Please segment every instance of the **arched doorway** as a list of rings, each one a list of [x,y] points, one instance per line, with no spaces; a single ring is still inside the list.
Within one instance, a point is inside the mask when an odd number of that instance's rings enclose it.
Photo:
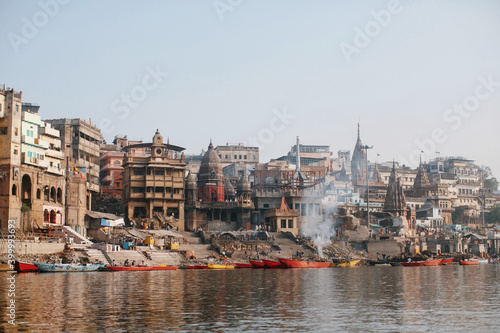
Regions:
[[[57,201],[58,203],[62,203],[62,192],[61,188],[58,188],[57,191]]]
[[[55,211],[56,210],[51,210],[50,213],[50,223],[56,223],[56,219],[57,215]]]
[[[21,193],[22,203],[27,206],[31,207],[31,199],[32,195],[31,194],[32,190],[31,179],[29,175],[25,174],[22,178],[21,189]]]
[[[50,221],[50,214],[48,210],[46,208],[44,211],[44,222],[49,223]]]
[[[50,199],[52,202],[56,202],[56,191],[55,187],[52,187],[50,191]]]

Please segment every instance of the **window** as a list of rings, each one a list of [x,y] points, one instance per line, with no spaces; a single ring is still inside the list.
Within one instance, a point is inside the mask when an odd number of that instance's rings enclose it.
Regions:
[[[14,154],[17,155],[18,155],[18,149],[14,149]]]
[[[247,155],[244,155],[244,159],[246,160],[247,159]]]
[[[293,228],[293,219],[289,219],[288,222],[288,228]]]
[[[0,135],[7,135],[8,129],[7,127],[0,127]]]
[[[264,204],[264,206],[263,204],[264,208],[269,208],[269,204]]]
[[[18,133],[18,129],[16,126],[15,130],[15,134],[17,137]]]
[[[162,187],[155,187],[155,193],[164,193],[164,188]]]
[[[234,155],[234,159],[237,159],[237,155]]]
[[[242,159],[242,155],[239,155],[239,159],[241,160]]]
[[[144,171],[145,170],[134,170],[133,173],[134,176],[140,176],[145,174]]]
[[[281,219],[281,228],[286,228],[286,224],[287,226],[286,221],[287,223],[286,219]]]
[[[135,193],[144,193],[145,191],[143,187],[132,187],[132,192]]]

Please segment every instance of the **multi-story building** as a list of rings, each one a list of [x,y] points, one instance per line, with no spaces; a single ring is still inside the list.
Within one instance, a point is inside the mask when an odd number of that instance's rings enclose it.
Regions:
[[[125,155],[123,165],[124,169],[123,176],[123,200],[125,211],[125,216],[128,221],[151,223],[153,218],[184,231],[184,214],[185,186],[184,177],[186,165],[185,163],[184,148],[163,142],[163,138],[157,129],[151,143],[144,143],[131,145],[124,147]]]
[[[3,230],[7,229],[7,220],[15,220],[17,227],[25,231],[31,231],[38,228],[43,228],[51,224],[65,224],[65,200],[66,186],[65,173],[62,164],[63,159],[60,150],[59,132],[51,128],[49,124],[44,123],[38,114],[39,106],[27,103],[23,105],[22,100],[22,94],[4,86],[0,91],[0,180],[0,219]]]
[[[242,144],[236,144],[229,145],[228,143],[224,146],[217,146],[215,150],[220,160],[222,167],[235,163],[240,162],[248,164],[254,164],[259,163],[259,147],[249,147]]]

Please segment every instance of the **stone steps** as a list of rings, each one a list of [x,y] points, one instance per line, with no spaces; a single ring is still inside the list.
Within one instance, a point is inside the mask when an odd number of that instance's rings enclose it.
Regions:
[[[89,259],[90,262],[100,262],[106,265],[109,265],[109,262],[106,256],[101,250],[95,249],[87,249],[84,251]]]

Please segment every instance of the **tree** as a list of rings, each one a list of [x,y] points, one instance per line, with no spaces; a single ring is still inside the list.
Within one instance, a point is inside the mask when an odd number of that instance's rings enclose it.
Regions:
[[[487,214],[488,218],[488,221],[492,223],[496,223],[500,222],[500,204],[496,204],[491,210],[490,213]]]
[[[484,182],[484,188],[494,190],[492,191],[498,190],[499,182],[493,175],[490,167],[486,166],[481,166],[480,169]]]

